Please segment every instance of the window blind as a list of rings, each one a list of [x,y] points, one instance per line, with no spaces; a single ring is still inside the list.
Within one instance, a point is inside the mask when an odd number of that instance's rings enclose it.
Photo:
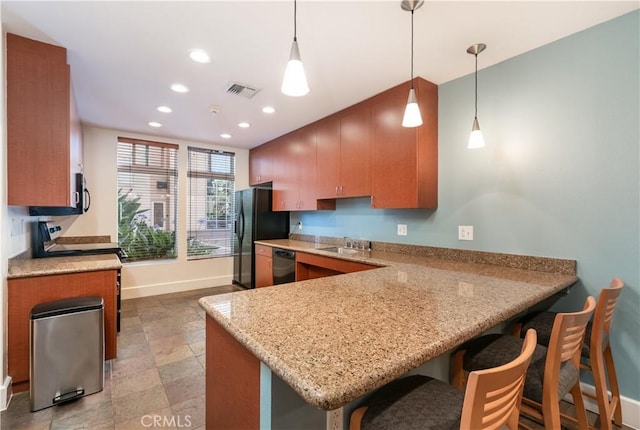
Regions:
[[[118,142],[118,244],[128,254],[128,261],[170,258],[176,258],[176,242],[175,238],[177,215],[177,163],[178,145],[119,137]]]
[[[192,147],[188,147],[187,226],[187,255],[189,259],[228,256],[232,254],[234,223],[235,160],[235,153]]]

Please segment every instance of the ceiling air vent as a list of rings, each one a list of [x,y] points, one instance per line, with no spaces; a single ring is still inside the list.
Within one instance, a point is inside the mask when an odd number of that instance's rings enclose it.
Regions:
[[[253,97],[256,93],[261,90],[247,85],[236,82],[230,82],[227,84],[227,88],[226,92],[235,95],[241,96],[249,99]]]

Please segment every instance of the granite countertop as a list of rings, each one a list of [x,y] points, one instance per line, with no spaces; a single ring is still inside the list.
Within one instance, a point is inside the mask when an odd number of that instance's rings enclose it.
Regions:
[[[515,316],[519,313],[577,282],[576,274],[535,271],[519,268],[376,251],[346,256],[319,250],[327,244],[285,240],[273,240],[259,243],[337,258],[384,266],[372,270],[202,298],[199,303],[217,322],[309,403],[323,410],[335,409],[423,364],[490,328]]]
[[[102,255],[89,255],[60,257],[40,258],[32,258],[25,256],[13,258],[9,260],[7,279],[18,278],[84,272],[121,269],[122,265],[116,254],[104,254]]]

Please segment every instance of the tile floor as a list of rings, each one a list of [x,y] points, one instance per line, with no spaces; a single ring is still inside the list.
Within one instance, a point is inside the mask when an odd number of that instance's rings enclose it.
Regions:
[[[29,411],[29,392],[15,394],[8,409],[0,415],[1,430],[23,430],[57,429],[64,430],[86,429],[97,430],[102,429],[129,430],[155,428],[172,429],[204,429],[204,395],[205,391],[204,374],[205,332],[204,312],[196,302],[200,297],[234,291],[238,289],[232,285],[122,301],[121,331],[118,337],[118,358],[105,364],[105,390],[65,405],[49,408],[33,413]]]
[[[118,340],[118,358],[105,364],[105,386],[103,391],[62,406],[49,408],[33,413],[29,411],[29,393],[20,393],[14,396],[8,409],[0,414],[1,430],[78,430],[82,429],[101,430],[130,430],[154,428],[204,430],[205,387],[204,378],[205,328],[204,312],[196,302],[200,297],[236,291],[237,287],[223,286],[214,288],[122,301],[122,325]],[[543,426],[525,419],[525,423],[533,430],[543,430]],[[571,413],[572,405],[563,402],[563,411]],[[588,413],[592,425],[597,422],[597,415]]]

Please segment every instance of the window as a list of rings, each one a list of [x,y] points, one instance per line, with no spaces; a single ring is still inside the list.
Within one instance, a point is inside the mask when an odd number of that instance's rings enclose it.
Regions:
[[[234,226],[235,157],[235,153],[190,147],[188,153],[187,222],[187,255],[189,259],[223,256],[228,256],[232,254],[232,249]]]
[[[175,241],[177,206],[177,145],[119,137],[118,142],[118,244],[128,254],[128,261],[168,258],[175,258],[177,253]]]

